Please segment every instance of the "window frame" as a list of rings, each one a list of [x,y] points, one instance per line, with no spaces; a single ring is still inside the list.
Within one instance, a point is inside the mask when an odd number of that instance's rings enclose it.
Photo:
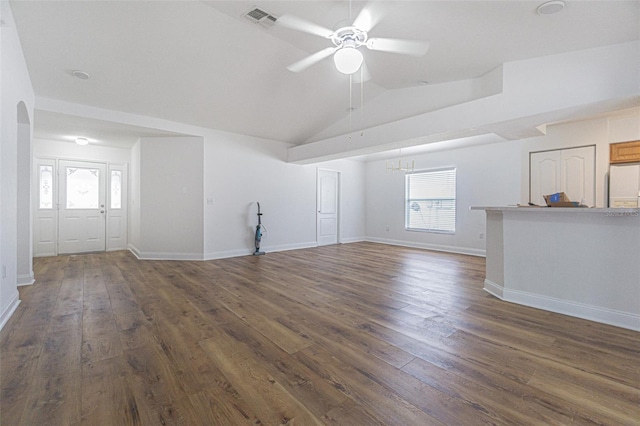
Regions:
[[[457,225],[457,169],[454,165],[449,167],[445,167],[428,169],[407,173],[405,175],[404,214],[405,218],[405,231],[423,232],[452,235],[456,233]],[[411,227],[410,218],[410,206],[418,200],[423,200],[421,199],[413,199],[409,198],[409,194],[411,186],[411,182],[412,176],[425,175],[440,172],[453,172],[453,197],[434,199],[432,200],[438,200],[440,203],[445,200],[453,200],[452,229],[446,229],[443,227],[427,227],[421,228]]]

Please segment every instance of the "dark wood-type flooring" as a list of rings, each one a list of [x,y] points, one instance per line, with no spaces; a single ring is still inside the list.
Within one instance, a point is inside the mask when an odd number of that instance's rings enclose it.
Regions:
[[[204,262],[176,261],[139,261],[129,251],[34,259],[35,285],[20,288],[21,304],[0,334],[1,397],[1,425],[305,425],[328,424],[359,425],[473,425],[494,424],[527,425],[577,424],[640,425],[640,333],[502,302],[482,291],[485,259],[368,243],[357,243]]]

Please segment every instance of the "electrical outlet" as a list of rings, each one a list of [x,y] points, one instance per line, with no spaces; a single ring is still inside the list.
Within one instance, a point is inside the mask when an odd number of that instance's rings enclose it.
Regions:
[[[483,240],[485,236],[484,233],[480,232],[482,233],[479,233],[479,239],[482,240]]]
[[[385,228],[387,232],[391,229],[390,228],[389,226],[385,226],[387,227]]]

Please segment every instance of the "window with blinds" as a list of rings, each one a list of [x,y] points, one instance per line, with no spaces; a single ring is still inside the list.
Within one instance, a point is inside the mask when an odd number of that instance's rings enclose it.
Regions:
[[[410,173],[405,176],[405,230],[411,230],[450,233],[455,233],[456,211],[456,168],[447,168],[422,172]]]

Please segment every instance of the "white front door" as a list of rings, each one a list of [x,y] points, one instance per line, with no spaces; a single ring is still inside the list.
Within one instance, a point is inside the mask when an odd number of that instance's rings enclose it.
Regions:
[[[58,253],[63,254],[100,251],[105,251],[105,182],[106,168],[105,164],[99,163],[68,161],[59,161],[59,206],[59,242]]]
[[[318,170],[317,187],[317,243],[319,246],[323,245],[338,244],[339,214],[339,172],[326,170]]]

